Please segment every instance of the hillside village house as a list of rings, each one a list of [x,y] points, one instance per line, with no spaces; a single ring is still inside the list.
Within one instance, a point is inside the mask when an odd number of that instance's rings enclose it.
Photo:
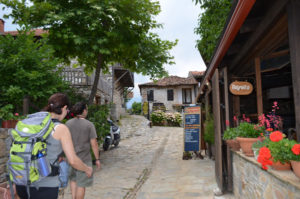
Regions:
[[[188,77],[186,78],[176,76],[172,76],[166,77],[155,82],[143,83],[145,84],[139,84],[140,91],[142,98],[142,103],[149,102],[149,107],[151,113],[154,106],[161,106],[165,107],[166,111],[173,112],[178,111],[180,112],[184,106],[188,106],[188,105],[196,103],[195,98],[201,78],[204,73],[195,71],[194,72],[190,72]]]
[[[134,96],[124,96],[124,92],[130,87],[134,87],[134,78],[133,74],[128,70],[123,68],[118,64],[110,67],[109,74],[104,74],[101,72],[96,94],[94,101],[95,104],[108,104],[113,102],[111,113],[112,120],[118,120],[121,115],[125,113],[125,105],[126,101],[125,98],[132,97]],[[91,91],[95,76],[95,73],[89,76],[85,74],[82,67],[75,68],[72,66],[78,62],[76,60],[72,60],[70,65],[63,68],[62,75],[64,80],[70,82],[71,86],[76,88],[78,92],[88,97]],[[8,35],[17,36],[19,31],[4,31],[4,20],[0,19],[0,35]],[[35,37],[40,38],[42,34],[47,32],[42,29],[34,29]]]

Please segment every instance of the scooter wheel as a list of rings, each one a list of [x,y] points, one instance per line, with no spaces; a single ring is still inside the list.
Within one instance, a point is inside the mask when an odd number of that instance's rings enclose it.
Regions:
[[[109,149],[109,145],[110,145],[108,140],[105,140],[103,144],[103,150],[106,151]]]
[[[119,140],[115,142],[114,145],[116,148],[119,144]]]

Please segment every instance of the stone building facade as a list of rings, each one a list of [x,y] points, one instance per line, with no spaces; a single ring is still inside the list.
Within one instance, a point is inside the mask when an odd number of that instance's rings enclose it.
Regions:
[[[151,113],[154,105],[155,106],[158,104],[163,105],[166,109],[166,111],[172,112],[179,111],[185,106],[196,103],[195,99],[197,95],[199,82],[195,78],[190,72],[189,77],[185,78],[176,76],[171,76],[161,79],[156,82],[152,82],[141,84],[139,85],[140,91],[142,98],[142,103],[149,102],[149,107]]]

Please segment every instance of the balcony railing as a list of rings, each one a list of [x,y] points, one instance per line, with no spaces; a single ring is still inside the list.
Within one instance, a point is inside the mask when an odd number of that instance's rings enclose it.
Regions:
[[[63,79],[68,82],[70,82],[72,86],[77,87],[90,87],[93,85],[94,79],[94,74],[93,74],[90,76],[89,76],[85,74],[83,69],[81,68],[75,68],[65,67],[62,72]],[[109,95],[111,95],[111,90],[112,86],[104,80],[100,77],[98,84],[98,90],[99,90]]]

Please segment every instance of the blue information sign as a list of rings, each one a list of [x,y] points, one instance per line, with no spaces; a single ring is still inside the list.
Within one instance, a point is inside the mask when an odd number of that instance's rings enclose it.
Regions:
[[[184,128],[184,151],[200,151],[200,107],[196,106],[192,107],[186,107],[185,109]]]

